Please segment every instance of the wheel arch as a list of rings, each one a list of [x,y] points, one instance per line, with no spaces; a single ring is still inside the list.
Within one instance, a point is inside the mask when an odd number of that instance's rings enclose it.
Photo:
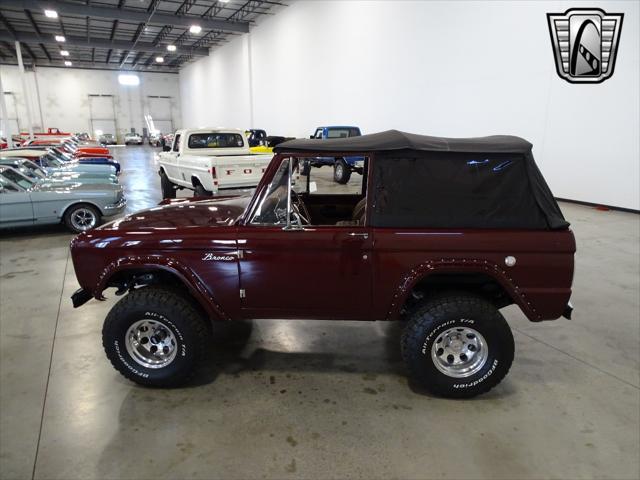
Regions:
[[[169,286],[178,289],[193,299],[198,308],[212,320],[230,320],[230,318],[216,301],[211,292],[194,272],[173,259],[164,259],[162,263],[158,263],[158,258],[133,257],[133,258],[121,259],[108,265],[103,271],[95,288],[92,293],[95,298],[104,300],[102,293],[106,288],[113,287],[118,288],[120,294],[131,289],[160,284]]]
[[[511,304],[517,304],[529,319],[536,321],[540,318],[521,290],[500,266],[484,260],[464,259],[465,260],[454,259],[450,260],[444,259],[439,261],[427,262],[413,269],[405,275],[397,288],[387,315],[387,319],[396,319],[412,308],[413,304],[446,291],[465,291],[482,297],[488,300],[499,309]]]
[[[60,214],[60,220],[63,221],[65,216],[70,208],[81,205],[89,205],[97,210],[101,217],[105,215],[101,207],[95,203],[89,200],[81,199],[83,200],[75,200],[71,202],[61,209]]]

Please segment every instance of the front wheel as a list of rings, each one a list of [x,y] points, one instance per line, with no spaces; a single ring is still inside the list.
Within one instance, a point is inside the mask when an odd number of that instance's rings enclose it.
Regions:
[[[344,159],[336,159],[334,166],[334,181],[340,184],[345,184],[349,181],[351,174],[351,170],[349,166]]]
[[[156,287],[147,287],[132,291],[115,305],[109,313],[104,323],[102,334],[104,348],[107,356],[115,368],[125,377],[141,385],[156,387],[174,387],[183,384],[193,376],[204,359],[210,342],[210,329],[206,326],[206,321],[188,298],[174,291]]]
[[[63,217],[64,224],[75,233],[81,233],[91,229],[99,225],[101,220],[101,214],[94,206],[86,204],[78,204],[68,208]]]
[[[437,395],[454,398],[469,398],[486,392],[498,384],[506,376],[514,358],[514,340],[506,320],[492,304],[482,298],[465,293],[444,295],[426,302],[414,309],[408,316],[408,322],[402,337],[402,354],[412,377],[428,390]]]

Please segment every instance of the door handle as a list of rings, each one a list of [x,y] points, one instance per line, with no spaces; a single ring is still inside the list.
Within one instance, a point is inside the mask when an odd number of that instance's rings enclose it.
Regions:
[[[362,233],[350,232],[348,235],[352,237],[360,237],[366,239],[368,238],[369,234],[367,233]]]

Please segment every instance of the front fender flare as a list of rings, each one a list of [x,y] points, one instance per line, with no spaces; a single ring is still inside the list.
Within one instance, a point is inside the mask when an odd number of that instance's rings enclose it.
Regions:
[[[229,316],[223,310],[199,276],[191,269],[174,258],[157,255],[143,255],[123,257],[107,265],[100,274],[95,288],[92,293],[93,297],[100,300],[104,300],[102,293],[108,286],[108,282],[115,274],[128,270],[159,270],[171,273],[179,279],[199,304],[207,313],[210,317],[222,320],[230,320]]]

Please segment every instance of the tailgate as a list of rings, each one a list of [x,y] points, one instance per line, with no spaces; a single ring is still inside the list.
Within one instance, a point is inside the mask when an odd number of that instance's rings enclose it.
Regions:
[[[216,157],[216,174],[220,188],[228,188],[256,186],[260,180],[273,156],[269,154],[267,155],[249,155]]]

